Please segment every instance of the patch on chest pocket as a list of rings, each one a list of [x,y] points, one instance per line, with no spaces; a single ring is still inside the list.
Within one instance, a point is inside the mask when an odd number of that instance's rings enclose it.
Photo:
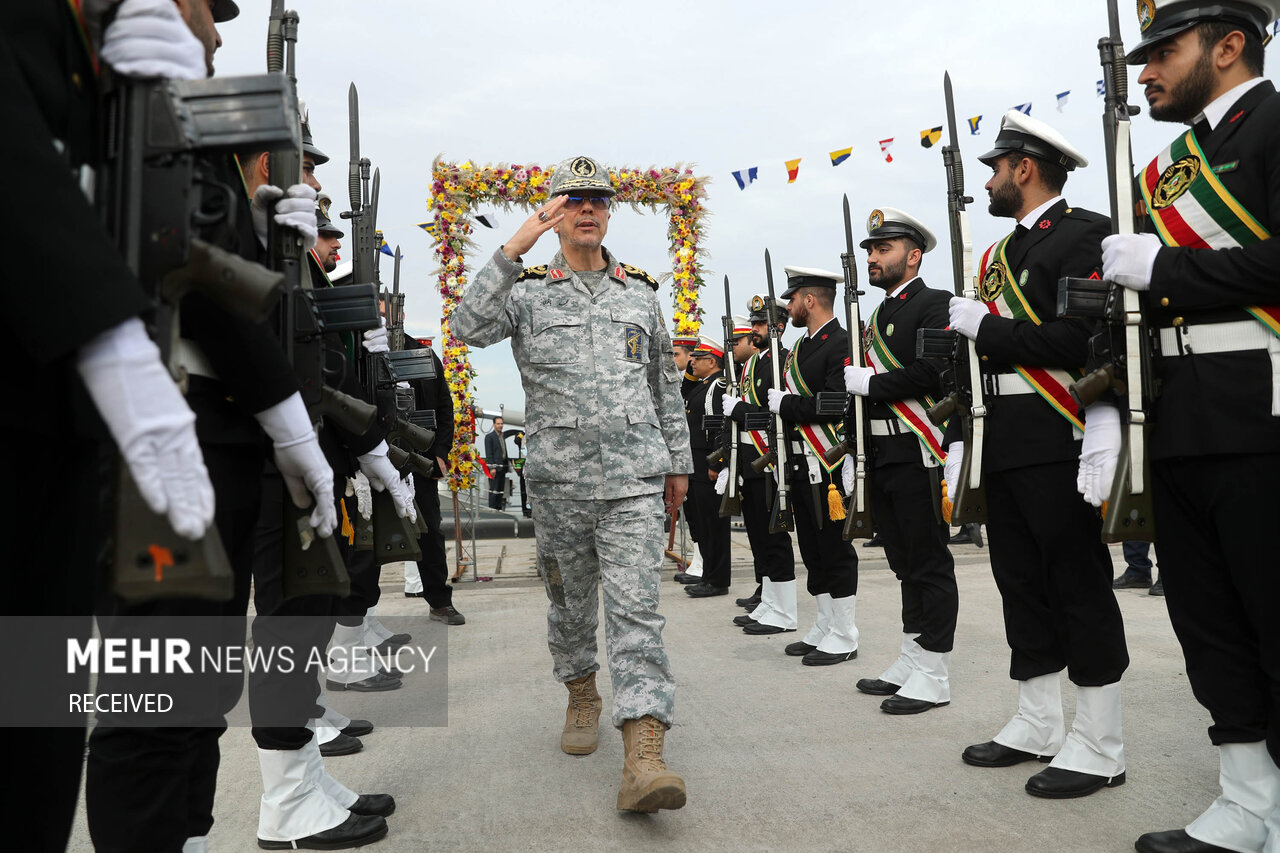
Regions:
[[[632,324],[628,324],[623,327],[624,349],[623,360],[639,363],[643,362],[643,333],[641,327]]]

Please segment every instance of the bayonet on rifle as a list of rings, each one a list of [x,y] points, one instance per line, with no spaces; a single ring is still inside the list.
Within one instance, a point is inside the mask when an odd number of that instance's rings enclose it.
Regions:
[[[828,452],[828,462],[834,462],[841,454],[834,453],[837,449],[853,457],[855,468],[854,482],[846,505],[846,519],[842,535],[845,540],[873,538],[874,533],[868,493],[869,468],[866,441],[866,413],[864,397],[853,394],[845,419],[845,441]],[[846,250],[841,256],[845,282],[845,302],[850,364],[859,367],[865,367],[865,354],[863,350],[859,301],[860,292],[857,288],[856,263],[849,201],[846,194],[842,201],[846,244]]]

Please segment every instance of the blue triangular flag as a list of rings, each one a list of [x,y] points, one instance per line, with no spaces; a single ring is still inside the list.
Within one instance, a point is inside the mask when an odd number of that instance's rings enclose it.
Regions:
[[[384,254],[394,257],[394,253],[387,243],[384,237],[380,244],[379,250]]]
[[[739,186],[740,190],[744,190],[746,186],[756,180],[758,175],[758,167],[750,167],[747,169],[736,171],[732,173]]]
[[[1029,102],[1012,107],[1012,109],[1029,116],[1031,114],[1032,102]]]
[[[1056,94],[1057,102],[1057,111],[1062,112],[1063,108],[1067,103],[1069,94],[1069,90]]]

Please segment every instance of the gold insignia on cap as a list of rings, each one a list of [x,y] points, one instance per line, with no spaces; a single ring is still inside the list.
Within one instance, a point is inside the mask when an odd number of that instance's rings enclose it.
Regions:
[[[878,209],[874,209],[870,215],[867,223],[868,231],[874,231],[882,227],[884,220],[884,215],[882,211]]]
[[[319,204],[321,212],[325,218],[331,218],[329,215],[329,211],[333,200],[328,196],[320,197]]]
[[[998,261],[991,264],[986,273],[981,280],[979,286],[979,296],[983,302],[992,302],[997,297],[1003,288],[1006,276],[1004,265]]]
[[[1154,21],[1156,13],[1155,5],[1153,0],[1138,0],[1137,5],[1137,11],[1140,29],[1145,32],[1151,25]]]
[[[1151,200],[1152,207],[1157,210],[1169,207],[1189,189],[1199,174],[1201,167],[1200,160],[1195,156],[1187,155],[1174,162],[1162,173]]]
[[[765,300],[761,295],[756,295],[752,297],[750,304],[750,311],[757,312],[764,310],[765,306]]]
[[[584,156],[580,156],[571,163],[570,169],[573,174],[580,177],[593,177],[596,173],[596,167],[594,162],[589,158]]]

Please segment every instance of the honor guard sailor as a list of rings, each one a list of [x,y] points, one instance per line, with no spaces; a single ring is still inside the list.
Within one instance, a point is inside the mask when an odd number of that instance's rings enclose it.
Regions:
[[[660,635],[665,621],[657,609],[664,544],[662,520],[684,500],[691,468],[688,430],[680,400],[680,379],[656,294],[657,281],[643,271],[620,262],[603,245],[614,192],[607,170],[592,158],[581,156],[560,162],[553,173],[547,202],[528,218],[479,273],[453,314],[452,329],[467,344],[484,347],[509,338],[528,402],[525,475],[533,502],[539,567],[549,599],[548,634],[555,678],[567,685],[569,700],[561,748],[572,755],[594,752],[602,703],[595,685],[598,587],[603,579],[605,627],[613,692],[613,724],[622,730],[626,761],[616,806],[623,810],[648,812],[685,805],[685,784],[663,761],[664,736],[673,719],[674,681]],[[523,270],[520,260],[551,229],[558,235],[560,247],[548,265]]]
[[[885,556],[901,584],[903,631],[900,657],[876,679],[859,679],[856,686],[863,693],[887,696],[880,708],[890,714],[916,714],[950,702],[949,666],[958,612],[958,591],[941,510],[941,481],[945,450],[942,431],[925,414],[941,390],[939,371],[931,359],[916,359],[917,329],[946,329],[950,293],[927,287],[919,274],[923,255],[936,247],[937,239],[919,220],[900,210],[884,206],[869,214],[867,238],[859,244],[868,254],[868,280],[885,291],[885,298],[869,317],[863,343],[869,366],[844,368],[847,391],[867,398],[871,454],[870,503],[876,531],[883,537]]]
[[[1157,375],[1162,379],[1149,431],[1150,484],[1169,618],[1182,645],[1192,690],[1213,718],[1208,737],[1219,748],[1221,796],[1184,829],[1147,833],[1135,843],[1139,851],[1280,850],[1280,627],[1273,612],[1280,597],[1280,577],[1274,569],[1274,527],[1280,511],[1280,321],[1280,242],[1272,237],[1280,229],[1280,99],[1272,82],[1261,76],[1269,27],[1280,11],[1275,0],[1242,0],[1217,4],[1144,0],[1138,4],[1142,39],[1128,55],[1128,64],[1144,66],[1138,77],[1154,120],[1190,125],[1138,175],[1153,233],[1107,237],[1103,244],[1104,278],[1146,292],[1144,314],[1158,337]]]
[[[1057,282],[1063,277],[1098,277],[1101,269],[1101,241],[1110,228],[1106,217],[1068,204],[1060,193],[1070,171],[1088,162],[1055,128],[1012,109],[1006,115],[992,149],[979,159],[994,171],[987,185],[991,215],[1016,219],[1017,229],[984,252],[979,273],[978,301],[954,296],[950,302],[951,327],[976,342],[986,392],[986,450],[981,461],[989,509],[988,531],[992,570],[1003,599],[1006,633],[1012,651],[1010,674],[1019,684],[1018,712],[993,740],[966,748],[962,758],[972,766],[997,767],[1052,757],[1050,766],[1026,782],[1029,794],[1052,798],[1078,797],[1125,782],[1119,681],[1129,662],[1121,617],[1111,585],[1112,569],[1097,513],[1081,499],[1076,488],[1078,458],[1092,449],[1080,438],[1085,423],[1067,389],[1086,364],[1093,326],[1084,320],[1056,319]],[[1066,729],[1058,673],[1065,668],[1078,693],[1072,730]],[[947,464],[949,493],[953,495],[963,444],[950,443]]]
[[[700,335],[698,345],[692,354],[689,368],[697,380],[685,400],[686,416],[689,430],[693,472],[690,479],[690,490],[685,506],[703,560],[701,581],[684,587],[686,594],[697,599],[728,594],[731,576],[730,551],[730,519],[719,514],[720,499],[715,489],[717,472],[709,466],[707,456],[720,444],[720,431],[711,433],[704,426],[704,418],[723,414],[721,401],[725,392],[723,379],[724,361],[723,343],[706,335]]]

